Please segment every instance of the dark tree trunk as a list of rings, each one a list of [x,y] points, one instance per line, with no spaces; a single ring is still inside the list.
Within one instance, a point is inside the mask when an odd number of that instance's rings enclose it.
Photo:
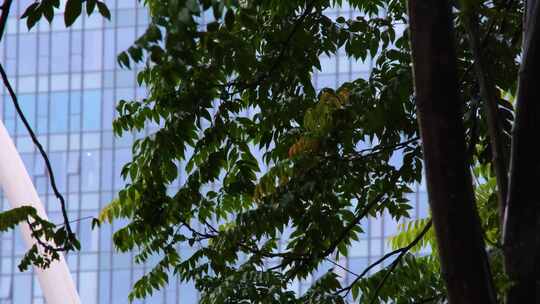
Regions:
[[[504,225],[503,237],[506,271],[512,282],[507,297],[507,304],[522,303],[540,303],[540,298],[537,294],[540,290],[539,282],[540,272],[539,264],[540,258],[540,217],[539,212],[540,198],[537,187],[540,180],[540,158],[538,141],[540,137],[540,37],[540,5],[534,1],[529,1],[527,7],[522,63],[520,68],[516,106],[516,116],[512,136],[512,148],[510,164],[510,178],[509,191]]]
[[[462,103],[459,98],[458,89],[452,20],[449,0],[408,0],[409,9],[411,40],[417,111],[423,146],[429,198],[439,251],[443,277],[446,283],[449,301],[454,304],[469,303],[495,303],[495,297],[478,215],[475,205],[471,178],[467,163],[465,136],[462,118]]]

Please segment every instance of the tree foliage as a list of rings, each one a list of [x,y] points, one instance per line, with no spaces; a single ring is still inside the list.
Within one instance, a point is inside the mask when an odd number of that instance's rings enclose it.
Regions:
[[[342,1],[309,0],[305,1],[146,1],[152,17],[148,30],[117,58],[122,67],[142,66],[137,80],[150,91],[144,100],[119,101],[114,129],[117,135],[142,130],[150,125],[158,126],[157,132],[133,143],[133,160],[121,170],[128,183],[113,203],[102,211],[100,221],[128,218],[129,223],[114,234],[115,245],[122,251],[137,250],[137,263],[158,255],[162,260],[135,285],[129,299],[142,298],[165,286],[172,274],[185,281],[193,280],[201,294],[201,303],[343,303],[349,295],[362,302],[442,302],[446,297],[432,235],[425,219],[410,225],[392,241],[399,258],[372,276],[359,277],[349,286],[342,286],[343,282],[330,268],[303,296],[290,291],[290,283],[316,272],[326,262],[347,254],[348,246],[362,235],[360,220],[387,212],[395,219],[408,218],[411,207],[406,195],[412,184],[422,179],[422,155],[416,121],[408,34],[405,2],[392,0],[348,1],[348,5],[362,14],[353,18],[324,16],[326,9],[343,5]],[[492,62],[488,69],[496,88],[515,93],[521,41],[522,2],[489,1],[477,5],[482,54]],[[484,169],[492,160],[487,121],[477,77],[471,71],[474,59],[468,44],[465,11],[457,5],[453,13],[457,39],[459,87],[464,103],[464,119],[470,164]],[[360,78],[333,88],[316,89],[311,82],[313,72],[321,69],[320,57],[340,52],[360,62],[374,57],[375,64],[368,79]],[[483,175],[476,190],[497,288],[503,295],[505,282],[497,241],[499,234],[492,175]],[[514,108],[502,94],[497,97],[504,137],[509,135]],[[429,244],[434,254],[419,258],[407,253]],[[196,247],[194,254],[185,255],[179,246]],[[168,187],[179,180],[181,186],[171,191]],[[362,269],[347,269],[358,274]]]
[[[117,136],[155,126],[158,131],[133,143],[133,160],[121,170],[128,184],[94,223],[125,218],[129,223],[114,234],[114,243],[120,251],[136,250],[136,262],[143,263],[154,255],[162,259],[135,284],[129,299],[142,298],[167,285],[170,275],[195,282],[203,303],[343,303],[350,299],[370,303],[391,301],[396,303],[445,302],[446,293],[429,218],[408,224],[391,242],[396,249],[375,264],[392,261],[376,273],[373,264],[366,269],[345,269],[356,277],[349,286],[333,270],[322,267],[347,254],[349,246],[363,234],[361,220],[386,213],[397,220],[409,217],[411,205],[407,198],[413,184],[422,180],[423,156],[419,137],[413,85],[407,11],[403,0],[342,1],[338,0],[245,1],[229,0],[145,0],[152,17],[146,32],[117,57],[121,67],[142,67],[136,80],[150,92],[145,99],[119,101],[114,129]],[[452,18],[456,32],[457,68],[469,165],[477,170],[476,198],[498,297],[503,298],[509,284],[503,272],[497,204],[493,151],[509,153],[514,107],[503,92],[515,93],[522,41],[523,1],[462,1],[453,5]],[[375,60],[368,79],[359,78],[332,88],[315,88],[312,82],[313,72],[322,69],[320,58],[341,54],[358,61]],[[64,22],[70,26],[85,8],[89,14],[96,9],[106,18],[111,15],[101,1],[68,0]],[[29,28],[59,7],[58,1],[41,0],[31,5],[24,14]],[[496,100],[496,124],[502,131],[496,148],[492,148],[489,130],[494,123],[485,104]],[[291,283],[317,273],[318,281],[302,295],[290,290]],[[480,71],[490,75],[491,95],[485,95],[481,74],[472,73],[477,58],[489,58],[491,64],[482,64]],[[359,16],[325,16],[326,9],[349,5]],[[477,47],[471,47],[471,19],[476,22]],[[24,220],[16,209],[2,227],[11,228],[14,219]],[[427,245],[433,252],[427,256],[411,255]],[[196,249],[189,255],[180,249],[181,245]]]
[[[157,132],[133,143],[133,161],[123,168],[122,175],[129,182],[115,201],[101,213],[101,222],[125,217],[130,222],[114,234],[115,245],[122,251],[138,250],[137,261],[141,263],[154,255],[162,258],[156,267],[135,284],[129,299],[145,297],[166,285],[170,275],[194,281],[202,296],[201,303],[230,303],[253,302],[267,303],[344,302],[350,290],[355,299],[374,302],[392,299],[398,303],[409,303],[419,299],[443,302],[445,297],[436,259],[402,254],[392,270],[395,282],[409,282],[405,287],[397,283],[374,288],[386,274],[385,270],[357,281],[355,286],[341,286],[342,282],[330,269],[302,296],[288,290],[292,280],[305,278],[328,260],[347,254],[347,248],[364,233],[358,223],[367,216],[380,216],[386,211],[395,219],[406,218],[411,207],[406,195],[412,184],[421,180],[422,158],[415,111],[408,30],[400,31],[408,22],[404,2],[391,0],[349,1],[348,5],[361,14],[353,18],[324,16],[327,8],[343,5],[342,1],[309,0],[305,1],[148,1],[152,19],[146,32],[128,49],[118,56],[119,64],[127,68],[138,65],[143,67],[137,80],[150,91],[145,99],[118,102],[119,117],[114,124],[116,135],[142,130],[150,125],[158,126]],[[479,30],[482,35],[482,55],[490,58],[489,72],[497,88],[515,93],[521,38],[522,2],[491,1],[478,3]],[[471,70],[474,59],[467,40],[463,10],[457,5],[453,13],[457,37],[459,92],[464,101],[464,120],[471,165],[484,166],[491,162],[491,150],[478,82]],[[313,72],[321,69],[320,57],[339,53],[360,61],[374,57],[375,64],[368,79],[359,78],[335,88],[315,89],[312,82]],[[510,133],[513,108],[503,95],[498,95],[498,106],[505,137]],[[412,225],[408,233],[398,236],[393,243],[402,245],[419,226]],[[184,255],[179,246],[197,247],[192,255]],[[494,242],[496,232],[488,229],[485,236]],[[482,219],[492,221],[492,213],[481,211]],[[178,181],[182,185],[172,191],[167,187]],[[417,247],[430,242],[419,240]]]

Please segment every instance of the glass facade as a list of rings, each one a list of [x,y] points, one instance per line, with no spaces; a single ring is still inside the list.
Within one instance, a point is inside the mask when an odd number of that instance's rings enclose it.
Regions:
[[[136,70],[123,70],[116,65],[116,54],[126,49],[146,28],[148,12],[135,0],[107,1],[112,14],[112,21],[105,20],[96,14],[79,19],[70,29],[64,29],[63,16],[56,16],[52,25],[42,22],[29,32],[24,23],[13,17],[9,19],[7,32],[0,48],[0,58],[18,94],[22,108],[49,155],[60,190],[67,199],[70,218],[82,244],[81,252],[69,255],[67,259],[83,303],[88,304],[127,303],[127,295],[132,285],[152,265],[135,265],[132,253],[121,254],[112,249],[111,234],[124,224],[120,222],[91,231],[90,218],[96,216],[101,208],[108,203],[123,185],[120,173],[122,166],[131,158],[131,144],[135,136],[119,138],[113,137],[112,124],[115,114],[114,107],[117,100],[144,96],[145,90],[136,86]],[[0,234],[0,303],[45,303],[33,272],[20,273],[16,267],[25,250],[19,231]],[[11,101],[2,87],[0,105],[0,117],[13,138],[52,221],[60,223],[61,217],[59,205],[51,190],[42,158],[34,147],[21,122],[17,117]],[[388,248],[387,237],[396,232],[396,224],[388,217],[363,221],[366,233],[352,246],[349,257],[338,261],[342,265],[357,271],[381,256]],[[322,71],[315,74],[313,80],[317,87],[335,87],[346,81],[370,75],[371,61],[357,62],[347,59],[341,52],[338,56],[321,58]],[[193,284],[180,283],[171,277],[169,287],[138,303],[196,303],[197,295]],[[411,198],[416,207],[413,212],[413,217],[425,217],[427,212],[425,187],[419,186]],[[32,0],[20,0],[13,3],[12,14],[20,16]],[[328,11],[329,16],[353,16],[353,12],[345,6],[338,10]],[[312,283],[308,281],[295,283],[293,287],[302,292]],[[0,210],[9,209],[9,203],[0,197]],[[343,271],[344,281],[353,280]],[[329,264],[321,267],[321,272],[333,266]]]

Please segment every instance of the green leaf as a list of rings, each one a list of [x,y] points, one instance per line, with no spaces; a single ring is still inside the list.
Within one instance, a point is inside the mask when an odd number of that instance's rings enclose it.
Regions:
[[[94,228],[98,227],[98,229],[101,225],[101,221],[97,218],[92,218],[92,222],[91,227],[93,231],[94,229]]]
[[[135,62],[139,62],[142,61],[143,57],[143,53],[141,48],[135,47],[133,46],[128,49],[128,52],[131,57]]]
[[[13,228],[20,223],[27,220],[31,216],[36,214],[35,208],[27,206],[23,206],[6,211],[0,213],[0,232],[4,232],[8,230]]]
[[[40,4],[39,2],[35,2],[33,3],[27,7],[23,14],[22,14],[20,18],[23,19],[28,17],[36,13],[36,10]]]
[[[36,10],[36,11],[32,13],[28,16],[26,21],[27,25],[27,28],[30,29],[34,27],[35,25],[40,19],[42,15],[42,14],[41,10]]]
[[[127,53],[125,52],[123,52],[119,54],[117,58],[117,61],[120,67],[125,67],[130,68],[130,61]]]
[[[92,14],[95,8],[98,1],[96,0],[86,0],[86,11],[89,17]]]
[[[101,15],[109,20],[111,19],[111,14],[107,6],[104,2],[97,1],[97,4],[98,10]]]
[[[43,14],[49,23],[51,23],[54,17],[54,11],[53,6],[49,4],[47,5],[44,4],[46,3],[42,3],[41,7],[42,7]]]
[[[235,18],[235,14],[233,10],[232,9],[228,9],[225,18],[225,23],[226,27],[231,31],[234,25]]]
[[[68,0],[66,4],[66,6],[64,14],[64,19],[66,27],[68,27],[72,25],[81,14],[82,10],[82,1],[80,0]]]
[[[357,299],[359,295],[359,292],[360,288],[359,284],[353,284],[351,288],[353,299]]]
[[[397,221],[410,212],[410,188],[422,178],[422,151],[419,141],[403,146],[401,142],[418,137],[408,30],[400,31],[408,17],[404,1],[356,0],[347,2],[357,12],[352,19],[324,17],[324,9],[341,5],[344,1],[317,2],[306,8],[306,1],[171,0],[167,1],[148,1],[152,18],[147,31],[117,58],[122,67],[149,58],[136,78],[149,94],[143,98],[118,102],[118,115],[113,127],[115,134],[139,134],[146,137],[132,143],[133,160],[120,171],[127,180],[117,199],[102,211],[99,219],[109,222],[120,218],[128,221],[114,237],[115,246],[123,251],[137,249],[136,263],[162,258],[134,287],[130,299],[145,297],[163,287],[164,273],[174,273],[181,280],[194,282],[199,290],[201,303],[344,303],[343,294],[335,295],[341,280],[325,275],[303,294],[297,294],[288,289],[294,278],[304,278],[319,271],[326,258],[347,254],[357,239],[364,243],[366,235],[361,228],[371,220],[359,218],[388,214]],[[368,275],[351,289],[357,303],[415,303],[442,294],[435,302],[443,302],[445,292],[435,254],[423,258],[405,255],[377,296],[373,293],[388,269]],[[498,64],[493,66],[494,83],[505,91],[516,85],[515,76],[502,80],[507,75],[516,75],[515,60],[521,48],[510,49],[512,38],[502,30],[499,38],[487,37],[490,54]],[[487,239],[499,240],[491,223],[492,198],[484,195],[477,200]],[[460,75],[474,61],[466,44],[467,36],[456,40]],[[392,241],[392,245],[407,246],[423,225],[410,223]],[[465,111],[471,107],[470,101],[478,93],[473,73],[464,78],[463,90]],[[353,69],[349,83],[337,86],[345,78],[331,74],[312,77],[316,68],[333,73]],[[436,250],[436,239],[430,231],[412,250],[427,249]],[[495,9],[487,8],[482,14],[482,24],[501,17]],[[521,24],[518,10],[506,15],[509,28]],[[176,260],[168,252],[191,246]],[[479,146],[489,136],[481,122]],[[459,18],[455,18],[456,35],[463,35]],[[506,60],[497,55],[501,48],[509,52]],[[261,267],[283,262],[282,268]],[[285,245],[279,238],[290,235]],[[465,127],[470,133],[470,121],[465,121]]]

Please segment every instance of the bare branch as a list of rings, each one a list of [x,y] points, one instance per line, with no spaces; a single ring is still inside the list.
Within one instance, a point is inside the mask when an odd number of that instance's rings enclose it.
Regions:
[[[17,96],[10,83],[7,75],[2,64],[0,64],[0,72],[2,79],[4,85],[7,89],[17,112],[20,118],[28,132],[34,144],[38,149],[45,162],[45,163],[53,191],[60,203],[65,228],[68,234],[68,241],[70,242],[75,239],[75,235],[72,231],[68,217],[67,210],[64,197],[62,195],[59,191],[56,184],[54,175],[50,161],[43,147],[37,138],[26,118],[20,106]],[[2,40],[9,15],[12,2],[12,0],[5,0],[1,7],[2,13],[0,16],[0,41]],[[51,251],[66,251],[72,249],[65,246],[59,247],[54,247],[48,244],[36,236],[35,238],[40,245]],[[33,228],[28,219],[29,228],[34,232],[35,232]]]
[[[394,145],[384,146],[378,145],[374,147],[358,151],[351,154],[349,159],[347,160],[355,160],[355,159],[368,157],[376,155],[386,151],[393,151],[405,148],[409,146],[412,143],[416,142],[420,140],[421,139],[417,136],[407,140]],[[367,154],[366,153],[366,152],[371,152]]]
[[[20,118],[28,132],[34,144],[38,149],[45,162],[45,163],[50,180],[51,186],[56,197],[59,201],[61,206],[61,210],[65,226],[68,233],[68,238],[74,237],[74,234],[69,223],[69,219],[67,214],[67,210],[64,197],[62,195],[59,191],[57,187],[54,175],[50,161],[43,147],[39,141],[32,128],[26,118],[20,106],[17,96],[12,87],[10,83],[7,75],[4,69],[2,64],[0,64],[0,73],[3,82],[8,91],[13,103],[16,110]]]
[[[379,285],[375,295],[377,295],[379,290],[385,282],[387,278],[395,268],[405,254],[411,250],[415,246],[416,246],[429,230],[432,225],[431,219],[426,225],[421,232],[411,243],[404,247],[395,250],[386,254],[363,270],[363,272],[357,276],[353,282],[348,286],[337,291],[336,294],[339,294],[346,291],[345,298],[356,283],[366,276],[369,271],[389,258],[397,254],[399,254],[398,256],[391,265],[390,268],[383,279]]]
[[[401,252],[394,262],[393,262],[380,283],[378,285],[370,302],[371,304],[375,303],[375,302],[382,287],[383,287],[391,273],[392,273],[400,262],[404,255],[420,241],[424,236],[428,232],[432,225],[431,219],[426,225],[420,234],[407,246],[401,249]]]
[[[329,262],[335,266],[345,271],[350,274],[354,275],[354,276],[358,277],[359,275],[352,271],[348,268],[343,266],[336,262],[328,258],[325,258],[325,260]]]

